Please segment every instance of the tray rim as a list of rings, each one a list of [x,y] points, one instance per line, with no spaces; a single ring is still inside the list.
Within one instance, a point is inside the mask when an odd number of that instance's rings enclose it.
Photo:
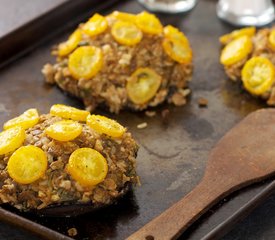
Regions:
[[[46,12],[30,20],[17,28],[11,29],[6,35],[0,36],[0,69],[16,60],[32,50],[38,47],[43,43],[51,39],[56,35],[77,24],[82,19],[89,16],[89,14],[100,10],[104,10],[120,1],[118,0],[107,0],[103,1],[99,0],[87,1],[88,0],[76,1],[64,0],[63,2],[53,7]],[[55,30],[50,33],[42,26],[49,25]],[[59,23],[62,19],[66,24],[62,25]]]
[[[219,239],[226,235],[237,223],[244,219],[258,206],[262,203],[270,196],[273,194],[275,187],[275,180],[274,180],[269,183],[268,183],[264,189],[263,189],[246,203],[242,206],[236,211],[234,212],[222,222],[212,229],[209,233],[204,236],[201,240],[208,240]]]

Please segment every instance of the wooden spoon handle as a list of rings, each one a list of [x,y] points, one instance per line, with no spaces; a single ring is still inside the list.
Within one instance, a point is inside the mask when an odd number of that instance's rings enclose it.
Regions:
[[[217,185],[222,185],[218,181],[210,183],[209,181],[203,181],[198,185],[187,195],[183,198],[150,222],[144,226],[126,239],[131,240],[160,240],[177,239],[186,228],[192,224],[196,220],[224,195],[226,191],[227,186],[222,187]]]

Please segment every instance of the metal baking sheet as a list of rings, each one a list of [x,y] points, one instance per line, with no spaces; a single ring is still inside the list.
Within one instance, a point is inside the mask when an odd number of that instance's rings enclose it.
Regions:
[[[85,0],[76,1],[64,0],[46,0],[28,1],[22,5],[22,1],[18,0],[0,0],[1,7],[0,12],[1,19],[0,26],[0,67],[8,63],[34,48],[41,42],[46,42],[51,38],[71,26],[75,26],[78,23],[77,19],[82,19],[90,13],[110,6],[117,2],[118,0],[109,1],[111,0],[104,1],[96,0],[91,1]]]
[[[197,5],[190,13],[172,15],[158,14],[163,23],[177,26],[185,33],[190,40],[194,53],[194,73],[191,85],[192,93],[185,107],[175,107],[165,104],[156,108],[157,114],[154,118],[147,117],[144,113],[123,112],[118,116],[101,111],[96,113],[105,114],[114,118],[129,128],[140,145],[140,149],[137,160],[139,173],[142,185],[136,188],[115,205],[96,212],[73,218],[52,218],[40,217],[30,214],[23,214],[8,208],[7,210],[65,235],[70,227],[75,227],[78,231],[77,239],[124,239],[170,206],[193,189],[202,177],[206,164],[208,153],[222,135],[249,113],[264,106],[264,105],[241,90],[239,86],[228,81],[219,62],[219,55],[220,47],[217,37],[233,29],[216,18],[215,10],[216,1],[202,0]],[[45,84],[41,71],[43,64],[55,61],[50,54],[51,47],[65,39],[72,30],[71,28],[64,33],[54,34],[46,23],[42,26],[47,29],[52,36],[22,57],[7,64],[0,71],[0,124],[31,107],[37,107],[42,114],[48,112],[52,104],[63,103],[82,108],[84,106],[76,99],[70,98],[55,87],[51,87]],[[259,194],[261,199],[267,196],[260,193],[271,183],[270,179],[237,192],[222,201],[209,211],[183,234],[180,238],[193,240],[203,238],[212,230],[218,228],[220,236],[233,225],[234,221],[229,220],[233,212],[239,212],[238,219],[242,216],[240,209],[250,201],[252,206],[258,203],[252,199]],[[127,11],[135,13],[142,11],[143,7],[135,1],[128,1],[124,0],[106,9],[98,10],[104,15],[114,10]],[[197,100],[201,97],[208,99],[208,108],[199,108]],[[148,127],[144,129],[137,129],[137,125],[147,121]],[[170,110],[167,118],[163,119],[160,113],[166,109]],[[71,12],[71,21],[75,20],[75,25],[80,18]],[[60,20],[59,24],[62,29],[65,23]],[[94,13],[94,8],[90,7],[90,13]],[[6,239],[12,239],[12,235],[8,235]],[[11,232],[15,230],[12,228],[7,229]],[[218,226],[222,221],[224,226]],[[83,15],[83,20],[88,17]]]

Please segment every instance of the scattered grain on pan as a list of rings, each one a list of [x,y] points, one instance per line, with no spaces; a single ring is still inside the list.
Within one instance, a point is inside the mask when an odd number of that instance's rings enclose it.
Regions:
[[[156,114],[156,112],[154,111],[145,111],[145,115],[149,117],[154,117]]]
[[[205,98],[201,97],[198,99],[198,103],[199,107],[207,107],[208,105],[208,100]]]
[[[143,129],[147,127],[149,125],[145,122],[138,124],[137,127],[139,129]]]
[[[69,230],[67,231],[69,236],[71,236],[72,237],[77,235],[77,233],[78,233],[76,228],[69,228],[71,229],[67,229]]]

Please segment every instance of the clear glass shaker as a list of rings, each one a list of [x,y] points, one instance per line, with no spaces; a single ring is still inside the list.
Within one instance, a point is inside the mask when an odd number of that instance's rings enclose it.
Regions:
[[[275,16],[274,11],[274,6],[271,0],[219,0],[217,7],[217,13],[218,17],[234,25],[243,26],[262,26],[267,24],[273,21]]]
[[[173,13],[186,12],[192,9],[195,5],[197,1],[198,0],[137,0],[148,9],[151,11],[154,11],[168,13]]]

